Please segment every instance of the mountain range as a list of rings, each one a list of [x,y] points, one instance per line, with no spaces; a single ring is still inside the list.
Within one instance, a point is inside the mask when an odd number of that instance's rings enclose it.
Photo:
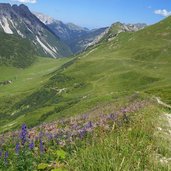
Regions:
[[[112,28],[108,27],[90,30],[76,25],[72,23],[64,23],[46,15],[39,13],[33,13],[29,10],[27,6],[23,5],[12,5],[4,3],[0,3],[0,32],[7,33],[9,38],[12,35],[25,39],[30,42],[32,51],[34,51],[34,55],[41,56],[57,58],[58,57],[65,57],[82,52],[90,46],[97,44],[108,32]],[[120,26],[116,32],[131,31],[136,31],[145,27],[145,25],[127,25],[120,23]],[[10,63],[14,64],[14,61],[20,67],[20,62],[12,58],[12,59],[4,64]],[[30,54],[29,59],[35,59],[31,53],[27,53],[27,59]],[[19,55],[23,61],[26,56]],[[5,52],[1,52],[3,53],[3,59],[5,59]],[[4,60],[1,60],[2,64]]]
[[[66,23],[66,24],[61,21],[54,19],[51,17],[41,13],[37,13],[35,12],[34,14],[58,36],[70,47],[73,53],[79,53],[83,51],[90,46],[91,46],[99,42],[102,37],[109,31],[110,27],[107,27],[95,29],[90,30],[90,29],[78,26],[72,23]],[[129,31],[137,31],[147,26],[146,24],[126,24],[120,23],[120,29],[118,26],[118,32]],[[117,23],[113,24],[116,25]]]
[[[44,24],[33,14],[30,11],[27,6],[23,5],[16,6],[18,5],[2,4],[1,2],[0,7],[0,31],[2,31],[8,34],[20,36],[20,37],[28,39],[34,45],[35,49],[37,55],[42,56],[48,56],[56,58],[57,57],[62,57],[72,55],[72,53],[69,47],[58,38],[60,37],[57,36]]]

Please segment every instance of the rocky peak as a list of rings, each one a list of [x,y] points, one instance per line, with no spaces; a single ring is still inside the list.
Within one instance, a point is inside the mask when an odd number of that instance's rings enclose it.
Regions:
[[[43,23],[48,25],[49,24],[53,24],[55,22],[61,22],[57,20],[55,20],[51,17],[47,15],[37,12],[32,13],[38,18],[39,18],[39,20],[43,22]]]
[[[10,9],[11,7],[12,6],[8,3],[0,3],[0,7],[1,11],[3,9]]]
[[[69,47],[66,44],[59,40],[59,37],[57,36],[43,23],[30,11],[28,7],[22,4],[18,6],[19,5],[2,4],[0,2],[0,31],[2,31],[8,34],[12,34],[17,35],[23,38],[29,39],[36,47],[36,50],[39,55],[44,56],[49,56],[53,57],[66,56],[72,54]]]

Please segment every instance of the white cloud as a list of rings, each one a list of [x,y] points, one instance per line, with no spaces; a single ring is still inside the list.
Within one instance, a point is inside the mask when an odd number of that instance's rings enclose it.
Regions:
[[[36,0],[14,0],[22,3],[36,3],[38,1]]]
[[[155,10],[154,13],[162,16],[167,17],[171,15],[171,11],[167,11],[166,9],[162,9],[162,11],[160,8],[159,10]]]

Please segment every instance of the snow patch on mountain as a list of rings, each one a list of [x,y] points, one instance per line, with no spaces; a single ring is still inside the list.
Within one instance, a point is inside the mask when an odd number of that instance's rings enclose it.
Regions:
[[[4,17],[3,18],[1,22],[0,20],[0,25],[1,25],[5,33],[9,34],[13,34],[13,31],[11,29],[7,19]]]
[[[36,39],[41,46],[45,51],[46,52],[48,53],[46,54],[51,54],[55,59],[56,57],[53,51],[46,46],[38,37],[37,35],[36,38]]]

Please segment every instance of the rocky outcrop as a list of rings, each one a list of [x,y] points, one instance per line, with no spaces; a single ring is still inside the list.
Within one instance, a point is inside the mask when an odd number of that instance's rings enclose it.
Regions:
[[[53,31],[38,19],[35,15],[30,12],[29,8],[23,4],[18,6],[16,5],[10,6],[12,5],[3,3],[1,4],[0,5],[0,31],[2,31],[8,34],[14,34],[19,36],[23,38],[26,38],[32,41],[36,50],[38,55],[45,56],[50,56],[55,58],[57,57],[61,57],[71,55],[72,53],[69,47],[62,41],[60,39]]]

